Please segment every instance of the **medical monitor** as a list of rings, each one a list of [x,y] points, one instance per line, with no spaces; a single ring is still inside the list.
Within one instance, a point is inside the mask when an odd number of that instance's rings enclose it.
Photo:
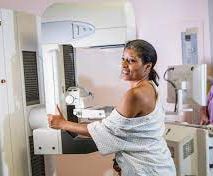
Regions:
[[[201,106],[206,106],[207,83],[207,65],[205,64],[200,64],[198,65],[180,65],[170,66],[167,70],[167,79],[168,83],[167,90],[168,95],[167,96],[167,102],[170,103],[177,103],[177,98],[178,98],[177,94],[178,90],[182,89],[182,100],[183,104],[197,104]]]

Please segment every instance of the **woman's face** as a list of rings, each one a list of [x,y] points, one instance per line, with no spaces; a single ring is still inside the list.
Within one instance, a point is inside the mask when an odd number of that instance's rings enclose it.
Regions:
[[[150,63],[148,64],[143,64],[141,59],[137,56],[137,53],[133,50],[135,49],[125,49],[123,53],[122,61],[121,66],[121,78],[126,81],[137,81],[139,80],[148,78],[148,75],[150,71],[149,67]]]

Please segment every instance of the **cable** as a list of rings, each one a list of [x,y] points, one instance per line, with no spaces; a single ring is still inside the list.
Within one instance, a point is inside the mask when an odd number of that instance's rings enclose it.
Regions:
[[[168,68],[164,73],[164,77],[163,75],[164,80],[171,84],[172,86],[175,90],[175,105],[174,112],[177,112],[177,108],[178,96],[178,91],[176,86],[172,81],[167,79],[166,77],[166,73],[169,71],[173,71],[174,69],[174,67],[172,67]]]

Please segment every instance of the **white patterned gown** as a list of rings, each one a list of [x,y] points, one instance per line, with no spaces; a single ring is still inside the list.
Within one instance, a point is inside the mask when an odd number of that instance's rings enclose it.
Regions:
[[[118,113],[116,109],[113,110],[111,114],[100,122],[98,121],[88,124],[87,128],[90,134],[97,146],[99,152],[105,155],[108,154],[115,153],[116,160],[118,164],[122,171],[122,176],[175,176],[176,172],[175,168],[170,152],[164,139],[163,135],[165,128],[164,122],[165,114],[161,105],[159,95],[158,96],[155,107],[152,113],[145,116],[131,118],[127,118]]]

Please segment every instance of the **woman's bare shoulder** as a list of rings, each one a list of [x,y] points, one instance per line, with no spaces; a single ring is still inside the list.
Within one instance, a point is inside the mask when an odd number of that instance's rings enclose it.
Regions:
[[[118,106],[117,107],[117,111],[124,116],[128,118],[129,117],[135,117],[139,112],[141,108],[140,103],[141,105],[141,101],[143,101],[143,98],[141,97],[140,90],[137,88],[131,88],[133,89],[129,89],[123,96]]]
[[[155,103],[155,93],[151,85],[142,85],[128,90],[123,96],[117,108],[118,112],[124,116],[127,117],[135,117],[139,115],[145,115],[152,111],[154,109]]]

